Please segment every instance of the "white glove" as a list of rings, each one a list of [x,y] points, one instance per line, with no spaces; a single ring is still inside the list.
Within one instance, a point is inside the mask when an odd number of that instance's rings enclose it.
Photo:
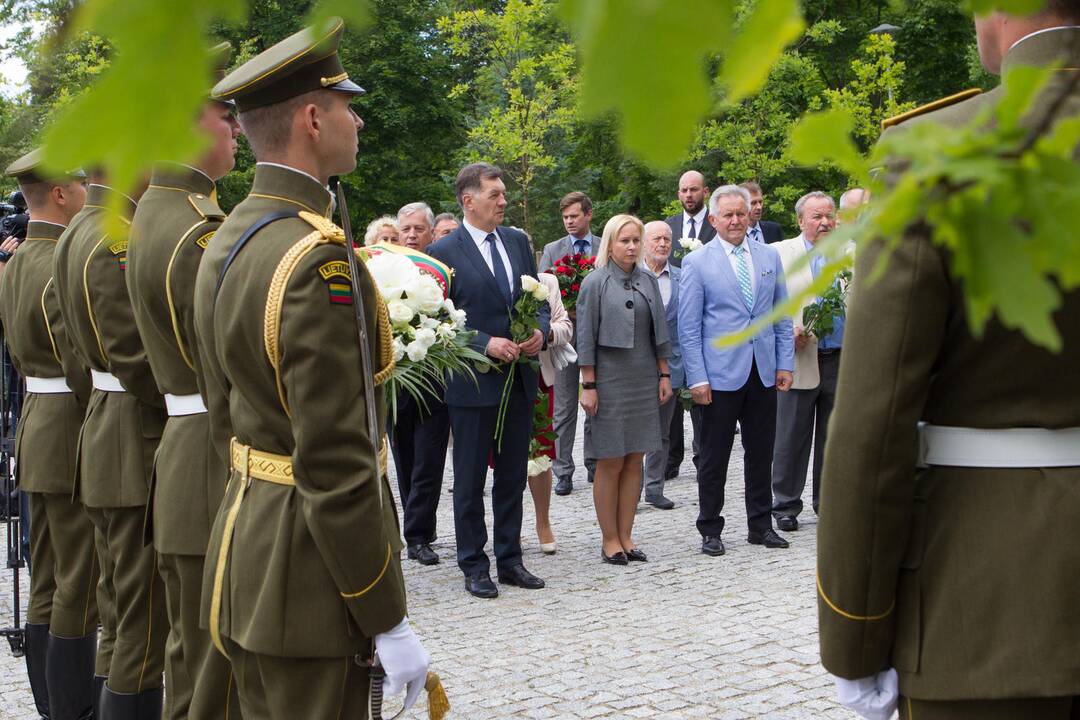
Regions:
[[[424,687],[430,662],[430,657],[405,617],[396,627],[389,631],[375,636],[374,641],[379,660],[386,673],[383,685],[384,697],[390,697],[397,694],[407,687],[404,709],[408,710],[415,703]]]
[[[889,720],[897,708],[899,698],[898,675],[895,669],[889,668],[873,676],[852,680],[834,677],[839,702],[868,720]]]

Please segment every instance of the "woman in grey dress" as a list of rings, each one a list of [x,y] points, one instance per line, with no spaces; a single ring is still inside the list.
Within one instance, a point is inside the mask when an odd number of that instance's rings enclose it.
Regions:
[[[617,215],[607,222],[596,258],[596,269],[583,280],[577,304],[578,330],[578,361],[583,383],[581,405],[591,418],[591,432],[585,437],[585,456],[597,458],[593,491],[595,508],[602,535],[602,561],[620,565],[647,559],[633,541],[631,534],[640,491],[643,454],[660,449],[661,439],[659,406],[673,395],[667,360],[671,350],[662,299],[656,279],[639,268],[643,231],[642,221],[631,215]]]

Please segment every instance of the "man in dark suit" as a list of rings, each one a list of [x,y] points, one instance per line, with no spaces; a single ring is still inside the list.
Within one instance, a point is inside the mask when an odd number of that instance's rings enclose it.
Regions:
[[[672,252],[669,259],[670,266],[681,267],[681,261],[686,252],[679,243],[682,238],[697,239],[706,244],[715,237],[716,231],[708,221],[708,209],[705,204],[709,196],[709,188],[702,173],[695,170],[688,170],[679,179],[678,198],[684,209],[682,213],[665,219],[672,231]],[[677,478],[685,454],[684,443],[684,410],[681,403],[677,402],[670,426],[669,449],[665,479]],[[696,467],[699,455],[699,411],[696,406],[690,410],[693,427],[693,458]]]
[[[447,408],[437,387],[436,393],[427,395],[425,402],[421,403],[407,392],[399,392],[397,399],[397,414],[389,437],[396,469],[401,502],[402,528],[407,547],[407,557],[427,566],[439,563],[439,555],[430,547],[437,535],[437,514],[450,430]],[[434,213],[425,202],[412,202],[399,209],[397,219],[402,246],[424,254],[433,241]]]
[[[689,170],[680,177],[678,189],[678,198],[684,209],[682,213],[670,217],[665,220],[672,229],[673,252],[669,262],[676,267],[680,267],[685,252],[679,244],[681,238],[697,239],[706,244],[716,236],[715,229],[709,224],[706,202],[709,196],[709,188],[702,173],[695,170]]]
[[[575,360],[562,369],[556,371],[553,428],[556,435],[556,458],[552,465],[557,481],[554,492],[562,496],[572,493],[575,466],[572,453],[575,441],[579,402],[579,368]],[[545,245],[539,265],[539,272],[550,272],[555,263],[568,255],[577,254],[595,256],[601,240],[591,233],[592,202],[584,192],[576,191],[567,194],[560,202],[560,212],[567,235]],[[591,483],[596,465],[596,459],[585,457],[584,462]],[[590,432],[590,417],[586,415],[584,421],[584,431],[587,437]],[[577,348],[576,324],[570,344]],[[576,323],[576,312],[569,311],[570,318]]]
[[[785,240],[781,224],[761,219],[763,214],[763,193],[759,184],[753,181],[748,181],[738,185],[750,192],[751,200],[751,207],[746,238],[769,244]]]
[[[494,479],[492,489],[494,548],[499,582],[530,589],[543,588],[544,582],[524,569],[521,557],[522,496],[527,480],[527,466],[533,409],[538,389],[538,372],[526,363],[514,363],[522,355],[536,357],[549,331],[550,310],[545,302],[539,312],[539,330],[521,344],[511,338],[512,307],[521,293],[521,275],[537,276],[535,258],[525,234],[501,225],[506,205],[505,189],[500,168],[484,163],[474,163],[460,170],[454,187],[464,214],[462,226],[430,246],[428,253],[455,270],[450,296],[456,306],[467,313],[466,326],[477,333],[471,344],[497,363],[494,369],[476,375],[476,380],[459,376],[448,378],[445,395],[453,435],[454,509],[458,564],[464,574],[466,590],[478,598],[495,598],[499,592],[489,576],[490,562],[484,550],[487,540],[483,494],[489,460],[494,462]],[[514,373],[501,448],[493,441],[507,367]]]

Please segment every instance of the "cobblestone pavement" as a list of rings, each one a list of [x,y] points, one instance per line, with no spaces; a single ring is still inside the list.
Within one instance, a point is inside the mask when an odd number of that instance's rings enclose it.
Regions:
[[[731,464],[724,538],[728,553],[719,559],[701,555],[695,525],[697,497],[692,464],[688,456],[679,478],[668,483],[667,493],[677,507],[664,512],[642,504],[633,535],[650,560],[625,567],[603,565],[599,558],[599,534],[588,484],[580,467],[572,495],[552,498],[552,516],[559,547],[556,556],[541,555],[532,525],[531,497],[526,493],[523,539],[526,567],[547,580],[547,588],[536,592],[502,586],[497,600],[477,600],[466,594],[455,562],[449,461],[439,514],[441,564],[429,568],[405,561],[410,615],[446,685],[453,707],[451,718],[466,720],[517,718],[553,720],[584,718],[662,718],[666,720],[761,718],[852,718],[833,701],[833,685],[818,663],[814,572],[817,530],[811,515],[797,532],[789,533],[790,550],[770,550],[746,544],[741,455],[736,452]],[[12,658],[6,647],[0,648],[0,720],[30,720],[34,715],[22,659]],[[11,623],[11,575],[6,570],[0,581],[0,623]],[[579,428],[576,457],[581,460],[581,433]]]

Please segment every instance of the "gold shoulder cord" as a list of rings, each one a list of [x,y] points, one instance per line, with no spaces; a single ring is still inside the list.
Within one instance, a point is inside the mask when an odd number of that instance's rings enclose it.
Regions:
[[[298,241],[283,257],[275,270],[270,283],[264,317],[264,344],[267,357],[274,371],[279,400],[287,416],[292,417],[286,398],[280,370],[280,334],[281,316],[286,286],[300,261],[312,250],[322,244],[333,244],[344,246],[345,240],[342,230],[325,218],[313,213],[301,212],[300,217],[313,226],[316,230]],[[392,334],[387,307],[380,294],[376,292],[378,332],[381,368],[375,373],[374,380],[376,385],[384,384],[389,378],[395,366]]]

